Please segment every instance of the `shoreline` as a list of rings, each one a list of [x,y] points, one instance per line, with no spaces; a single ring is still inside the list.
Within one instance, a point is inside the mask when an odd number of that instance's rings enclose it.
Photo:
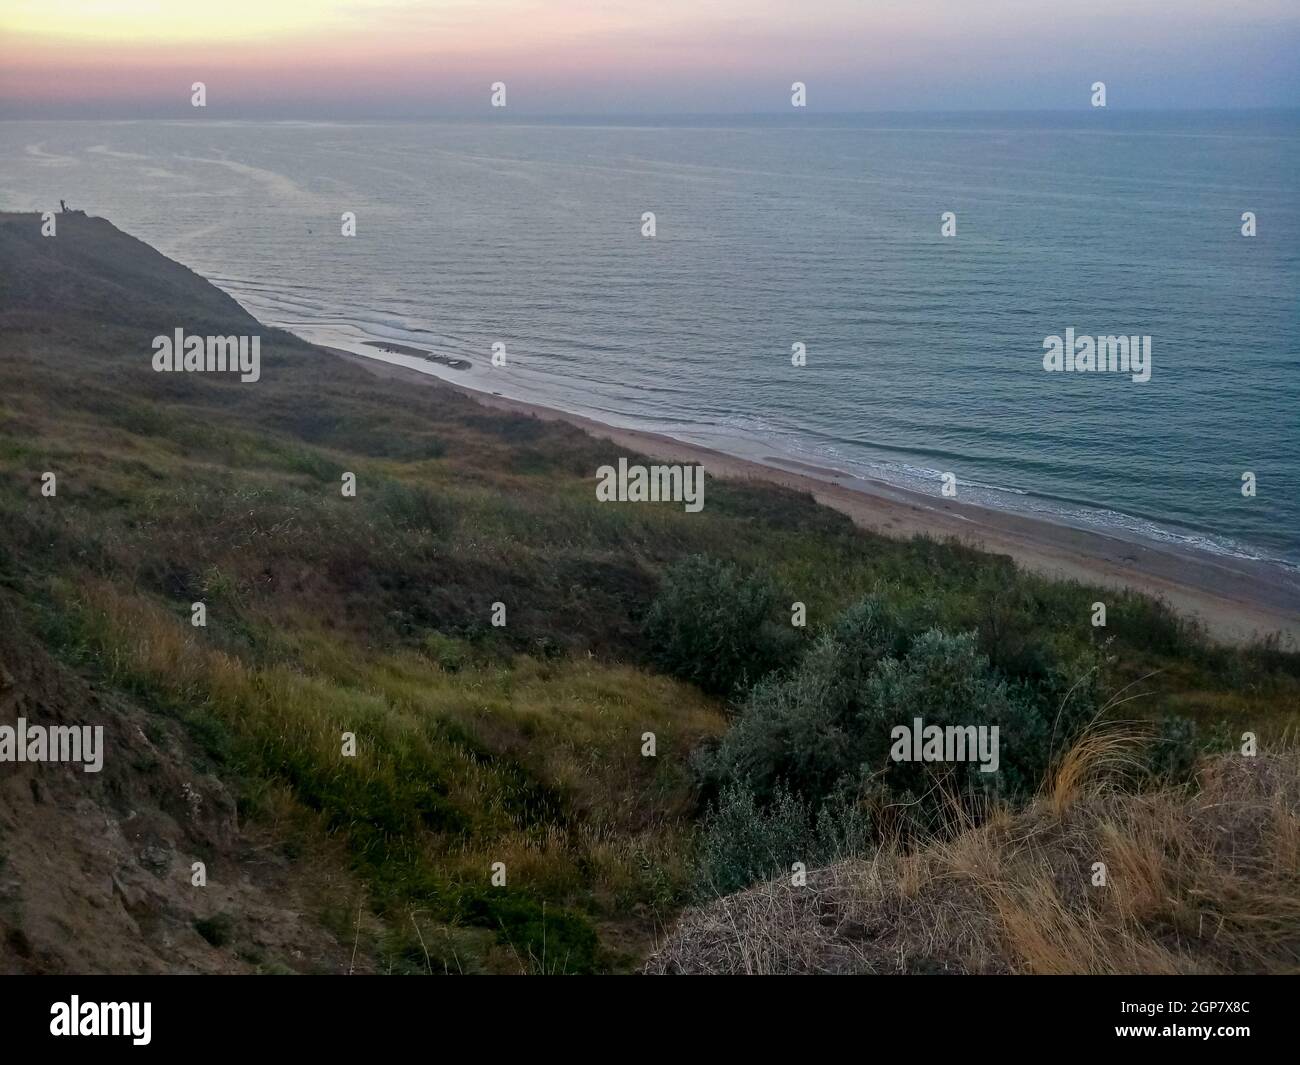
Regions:
[[[379,358],[319,343],[313,345],[359,365],[378,376],[453,390],[491,409],[563,422],[654,459],[703,465],[710,475],[727,479],[761,481],[812,494],[816,501],[846,514],[859,526],[896,539],[924,535],[940,539],[952,537],[979,550],[1008,555],[1025,569],[1047,576],[1116,588],[1128,588],[1166,600],[1178,613],[1199,620],[1210,637],[1222,643],[1241,644],[1278,632],[1283,646],[1300,646],[1300,588],[1278,581],[1278,566],[1266,563],[1141,542],[970,503],[945,500],[827,468],[769,455],[757,459],[740,457],[650,431],[619,428],[584,416],[462,385],[430,373]]]

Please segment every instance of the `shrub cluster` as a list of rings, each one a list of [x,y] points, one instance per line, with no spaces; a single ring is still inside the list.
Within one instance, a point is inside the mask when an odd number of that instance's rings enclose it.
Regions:
[[[825,860],[828,847],[860,844],[870,827],[905,831],[938,826],[955,802],[973,809],[985,798],[1024,799],[1036,789],[1052,763],[1097,716],[1101,697],[1100,663],[1092,659],[1061,663],[1036,655],[1030,677],[1005,676],[979,649],[977,632],[952,634],[935,627],[914,633],[880,598],[868,597],[848,609],[817,639],[794,669],[765,676],[751,688],[734,723],[717,746],[696,759],[703,786],[718,799],[706,819],[698,875],[702,890],[741,886],[786,867],[799,855],[811,862]],[[892,730],[920,718],[925,725],[999,727],[999,771],[985,774],[977,762],[910,762],[891,759]]]
[[[799,639],[787,618],[783,620],[776,586],[762,577],[745,575],[735,566],[704,555],[693,555],[669,567],[644,623],[644,633],[650,645],[652,662],[660,670],[693,683],[708,693],[728,697],[748,689],[760,678],[790,661]]]
[[[704,899],[730,894],[757,882],[789,873],[795,861],[810,869],[860,852],[871,842],[871,824],[864,808],[837,797],[825,802],[814,812],[812,805],[779,783],[770,802],[762,806],[751,789],[736,783],[725,788],[706,819],[697,858],[696,892]]]

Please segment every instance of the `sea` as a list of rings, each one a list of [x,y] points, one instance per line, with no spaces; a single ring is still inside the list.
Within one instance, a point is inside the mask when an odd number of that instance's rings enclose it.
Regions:
[[[963,500],[1148,542],[1275,564],[1293,578],[1300,568],[1300,111],[1136,113],[1097,108],[1082,112],[521,119],[369,122],[0,121],[0,210],[56,210],[60,200],[110,221],[217,283],[264,323],[489,391],[779,464],[803,464],[942,497],[946,478]],[[1149,381],[1122,372],[1045,370],[1045,344],[1068,333],[1078,337],[1150,337]],[[376,343],[422,348],[438,358],[381,352]]]

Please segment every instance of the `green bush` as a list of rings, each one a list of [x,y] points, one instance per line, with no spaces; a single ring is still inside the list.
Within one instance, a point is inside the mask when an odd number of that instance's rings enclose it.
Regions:
[[[735,722],[714,749],[696,760],[706,794],[743,787],[760,808],[770,807],[785,787],[814,810],[844,791],[908,813],[907,820],[932,825],[951,796],[990,793],[1012,797],[1031,795],[1045,776],[1053,755],[1065,750],[1096,715],[1101,685],[1097,663],[1083,659],[1071,666],[1047,665],[1034,683],[1007,680],[980,651],[976,632],[952,635],[933,628],[909,640],[905,627],[879,601],[869,598],[848,609],[791,672],[761,680],[748,695]],[[895,761],[891,756],[894,728],[912,725],[917,717],[925,726],[998,727],[999,764],[996,772],[983,773],[975,760],[956,763]]]
[[[789,663],[797,648],[798,636],[783,613],[775,586],[760,577],[743,575],[736,567],[704,555],[694,555],[669,567],[643,626],[653,662],[661,670],[688,681],[713,694],[727,696],[747,689],[764,675]]]
[[[780,781],[814,802],[828,794],[845,775],[854,772],[862,754],[861,738],[854,726],[855,687],[849,679],[844,648],[832,636],[821,636],[797,668],[788,675],[761,681],[749,695],[735,721],[712,754],[700,756],[706,793],[731,785],[742,784],[762,803],[770,802]]]
[[[1053,752],[1067,748],[1095,711],[1091,685],[1084,682],[1059,702],[1042,698],[1039,689],[1008,684],[979,652],[976,633],[951,635],[932,629],[916,638],[905,657],[884,659],[866,683],[858,725],[870,749],[864,754],[896,799],[918,801],[917,813],[935,814],[942,799],[937,787],[942,780],[950,790],[975,790],[1022,797],[1033,793],[1047,772]],[[984,773],[976,761],[960,763],[895,761],[889,756],[891,730],[900,725],[911,726],[917,717],[927,726],[996,726],[999,730],[999,764],[996,772]]]
[[[701,898],[710,898],[738,891],[754,883],[788,874],[794,862],[801,862],[808,869],[863,851],[871,836],[865,815],[848,803],[825,803],[816,815],[810,805],[779,783],[770,802],[761,804],[750,789],[736,784],[725,789],[706,817],[696,865],[696,891]]]

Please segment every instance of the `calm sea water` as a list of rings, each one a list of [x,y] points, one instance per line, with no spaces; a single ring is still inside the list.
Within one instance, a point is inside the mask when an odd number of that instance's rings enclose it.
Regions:
[[[110,220],[220,284],[265,322],[360,351],[362,340],[400,341],[471,361],[470,372],[438,371],[483,388],[755,456],[779,455],[938,494],[943,471],[956,473],[961,498],[1220,552],[1300,562],[1300,114],[1140,116],[1101,111],[1076,115],[873,116],[584,123],[0,123],[0,207],[50,209],[61,198]],[[1145,384],[1118,374],[1048,374],[1042,369],[1043,339],[1072,327],[1078,334],[1150,334],[1153,374]],[[340,236],[341,212],[356,212],[357,237]],[[490,367],[492,343],[506,344],[508,369]],[[1242,212],[1257,214],[1258,236],[1241,236]],[[1257,474],[1258,496],[1242,497],[1241,474]],[[940,235],[943,211],[957,214],[957,236]],[[641,236],[644,211],[656,214],[657,236]],[[793,343],[806,344],[807,366],[791,366]]]

